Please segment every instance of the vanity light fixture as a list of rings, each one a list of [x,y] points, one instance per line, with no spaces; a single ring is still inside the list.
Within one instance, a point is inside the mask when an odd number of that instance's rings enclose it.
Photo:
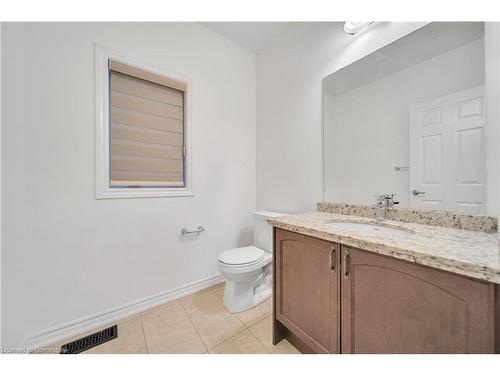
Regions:
[[[353,35],[358,33],[359,32],[367,26],[373,23],[374,21],[367,22],[353,21],[346,21],[344,25],[344,31],[349,34]]]

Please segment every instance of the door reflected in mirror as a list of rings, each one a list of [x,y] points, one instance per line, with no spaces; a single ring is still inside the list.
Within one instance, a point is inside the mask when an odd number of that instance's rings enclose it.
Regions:
[[[486,98],[485,84],[487,80],[486,57],[491,55],[485,46],[485,34],[488,30],[483,22],[433,22],[387,46],[326,77],[323,81],[324,131],[324,201],[369,205],[375,204],[377,195],[394,193],[400,207],[477,214],[496,213],[496,202],[488,202],[487,185],[498,183],[488,179],[488,171],[498,167],[496,161],[487,164],[487,157],[492,157],[497,151],[487,149]]]

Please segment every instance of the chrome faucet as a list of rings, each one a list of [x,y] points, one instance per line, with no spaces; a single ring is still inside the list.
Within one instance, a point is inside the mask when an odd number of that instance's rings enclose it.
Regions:
[[[382,195],[377,196],[376,207],[376,219],[379,220],[384,220],[385,218],[386,208],[390,208],[400,203],[396,201],[394,201],[394,198],[395,194],[384,194]]]

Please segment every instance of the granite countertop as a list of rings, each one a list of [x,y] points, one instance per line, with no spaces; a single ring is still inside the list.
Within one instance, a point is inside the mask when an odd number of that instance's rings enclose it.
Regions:
[[[302,214],[291,215],[269,219],[269,223],[275,227],[333,242],[338,242],[342,244],[427,266],[486,281],[500,284],[500,252],[497,233],[489,233],[427,225],[388,220],[380,222],[372,218],[323,212],[311,212]],[[383,230],[377,232],[358,229],[332,228],[330,222],[351,222],[382,225],[390,228],[402,230],[401,234],[384,234]]]

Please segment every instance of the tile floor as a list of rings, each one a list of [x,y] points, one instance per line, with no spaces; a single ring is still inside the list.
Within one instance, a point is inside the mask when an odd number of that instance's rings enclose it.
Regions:
[[[241,313],[233,314],[226,311],[222,302],[224,290],[224,283],[214,286],[116,322],[118,326],[118,338],[91,349],[83,353],[90,354],[100,353],[105,354],[178,353],[203,354],[296,354],[300,353],[285,339],[276,346],[272,345],[271,319],[272,303],[270,299],[254,308]],[[58,343],[46,348],[50,352],[57,351],[63,343]],[[96,329],[90,332],[86,332],[76,337],[67,339],[65,343],[100,330]]]

